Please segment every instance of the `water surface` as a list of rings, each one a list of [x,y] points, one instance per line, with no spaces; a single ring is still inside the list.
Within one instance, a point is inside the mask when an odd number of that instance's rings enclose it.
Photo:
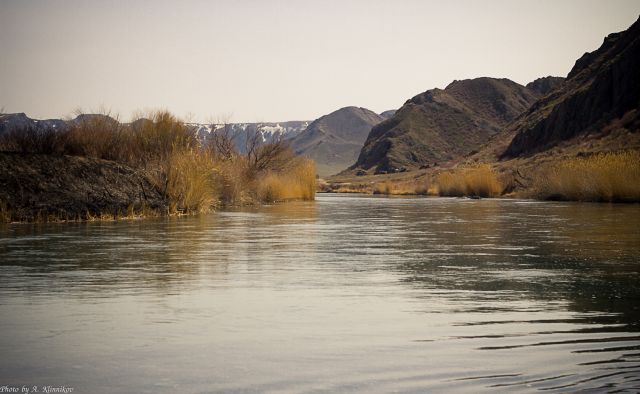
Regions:
[[[73,224],[0,226],[0,385],[65,385],[80,393],[317,392],[565,392],[586,391],[637,392],[640,386],[640,206],[519,201],[320,195],[315,203],[293,203],[186,218]]]

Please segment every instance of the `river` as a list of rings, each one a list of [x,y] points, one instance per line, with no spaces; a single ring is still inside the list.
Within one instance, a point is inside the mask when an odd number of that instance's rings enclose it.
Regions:
[[[107,222],[3,225],[0,230],[0,385],[72,387],[75,393],[333,392],[552,392],[640,390],[640,206],[493,199],[393,198],[353,195],[319,195],[315,201],[234,210],[193,217]]]

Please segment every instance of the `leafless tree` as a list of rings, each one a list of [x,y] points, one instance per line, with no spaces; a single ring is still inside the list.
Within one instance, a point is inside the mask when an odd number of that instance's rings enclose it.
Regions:
[[[217,156],[226,161],[232,160],[238,154],[233,139],[231,127],[227,122],[220,129],[216,129],[217,124],[211,124],[212,131],[209,138],[210,149],[213,149]]]
[[[264,143],[262,139],[262,134],[257,130],[252,135],[247,132],[246,147],[249,172],[255,174],[268,170],[283,170],[291,161],[295,156],[286,141],[281,137],[269,143]]]

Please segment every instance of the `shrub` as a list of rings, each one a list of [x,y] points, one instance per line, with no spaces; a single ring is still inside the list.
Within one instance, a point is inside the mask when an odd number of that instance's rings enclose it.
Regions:
[[[0,151],[10,152],[31,153],[39,153],[50,154],[55,153],[59,146],[61,133],[53,129],[45,129],[29,126],[24,128],[7,130],[0,137]]]
[[[70,155],[97,158],[116,161],[122,161],[122,152],[127,149],[130,144],[121,124],[116,119],[112,118],[107,114],[95,114],[93,115],[80,115],[74,120],[67,122],[67,128],[60,135],[56,151],[63,154]]]
[[[146,118],[139,119],[131,124],[129,134],[131,139],[128,153],[129,161],[135,163],[145,163],[166,162],[175,152],[193,149],[199,146],[195,134],[179,119],[167,111],[157,111],[148,114]]]
[[[640,151],[626,151],[613,153],[601,153],[583,157],[577,157],[564,160],[547,167],[535,176],[533,191],[535,197],[543,199],[590,201],[619,202],[640,202]]]

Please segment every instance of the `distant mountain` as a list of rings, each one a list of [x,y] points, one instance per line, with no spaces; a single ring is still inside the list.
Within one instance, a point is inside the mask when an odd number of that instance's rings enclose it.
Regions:
[[[560,85],[565,79],[564,77],[547,76],[545,77],[539,78],[527,84],[526,87],[537,92],[542,96],[546,95]]]
[[[384,117],[364,108],[351,106],[337,110],[314,121],[299,135],[291,140],[291,145],[296,153],[316,160],[317,170],[320,175],[330,175],[345,169],[354,163],[372,127],[383,121]]]
[[[24,130],[29,129],[42,131],[47,130],[64,130],[70,125],[71,125],[83,122],[101,122],[117,122],[119,121],[107,115],[99,114],[80,114],[71,120],[51,119],[42,120],[30,118],[24,113],[15,113],[11,114],[0,114],[0,135],[7,131],[18,130]]]
[[[584,149],[593,150],[607,149],[607,146],[597,147],[607,140],[611,148],[613,139],[619,139],[617,146],[631,147],[632,143],[637,145],[640,139],[640,18],[628,30],[608,35],[600,48],[593,52],[584,54],[575,64],[564,82],[549,94],[536,103],[519,119],[507,128],[506,135],[514,136],[502,155],[502,159],[524,156],[547,150],[563,142],[577,138],[592,138]]]
[[[378,114],[382,117],[386,119],[387,119],[391,117],[396,113],[396,110],[388,110]]]
[[[0,135],[6,132],[16,130],[33,129],[37,130],[62,129],[66,127],[66,122],[59,119],[38,120],[29,118],[25,113],[15,113],[11,114],[0,114]]]
[[[390,118],[379,124],[372,129],[359,155],[357,162],[351,169],[362,169],[378,173],[402,171],[436,164],[459,158],[482,145],[487,139],[501,131],[503,127],[523,112],[540,97],[539,93],[507,79],[496,79],[487,77],[453,82],[443,90],[437,89],[429,90],[410,99]]]
[[[287,122],[269,123],[243,123],[211,124],[187,123],[187,125],[193,128],[200,141],[205,142],[214,132],[227,132],[235,144],[238,150],[242,153],[246,153],[247,139],[259,132],[262,143],[269,143],[280,139],[289,140],[293,139],[305,130],[310,122],[308,121],[285,121]]]

